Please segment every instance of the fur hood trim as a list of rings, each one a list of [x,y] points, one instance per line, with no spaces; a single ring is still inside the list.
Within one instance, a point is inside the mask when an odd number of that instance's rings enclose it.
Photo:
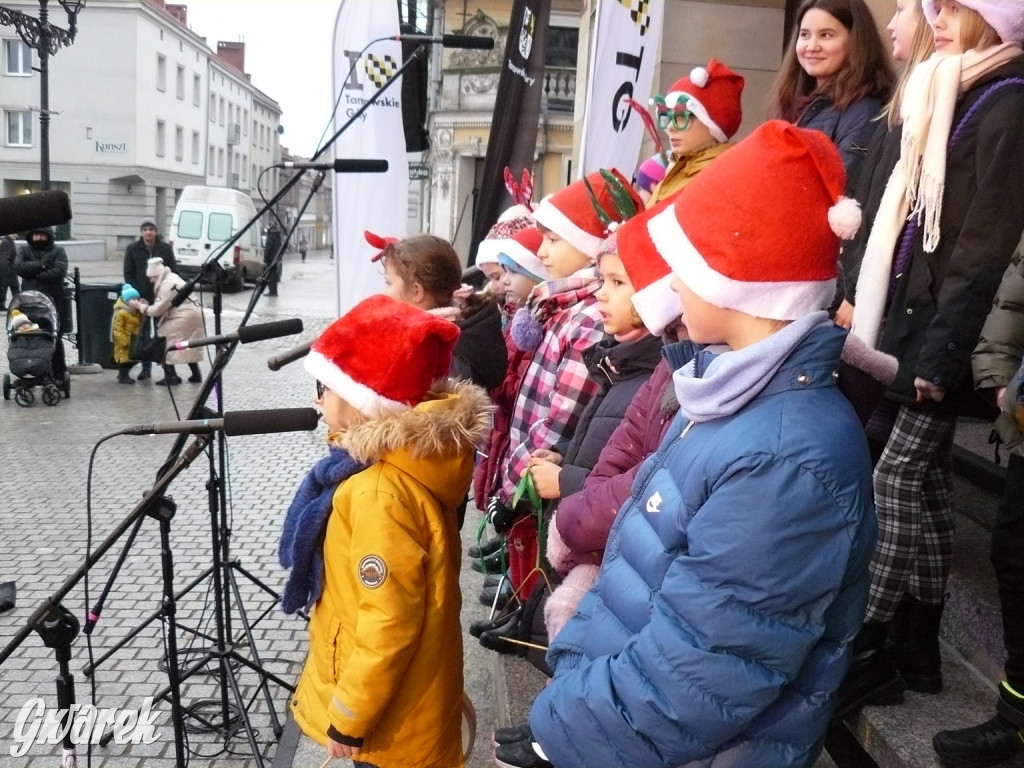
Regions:
[[[380,416],[345,430],[336,442],[358,461],[368,464],[379,460],[388,454],[405,449],[414,459],[448,454],[457,449],[475,449],[483,443],[491,429],[493,406],[483,389],[468,382],[450,380],[436,384],[426,401],[409,410]]]

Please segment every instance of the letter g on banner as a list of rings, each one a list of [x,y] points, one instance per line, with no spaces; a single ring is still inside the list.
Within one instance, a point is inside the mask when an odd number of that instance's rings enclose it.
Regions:
[[[25,755],[37,736],[41,722],[44,716],[45,706],[42,698],[38,697],[29,700],[21,709],[15,722],[13,737],[16,744],[9,749],[9,754],[13,757],[21,757]],[[25,730],[28,719],[33,718],[27,734]]]

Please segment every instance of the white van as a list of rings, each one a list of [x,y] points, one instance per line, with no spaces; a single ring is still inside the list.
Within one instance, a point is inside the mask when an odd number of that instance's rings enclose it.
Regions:
[[[251,198],[245,193],[229,188],[201,186],[186,186],[183,190],[174,212],[170,237],[180,275],[190,277],[196,274],[212,253],[219,251],[228,240],[244,226],[255,218],[256,210]],[[234,245],[218,259],[222,272],[222,283],[226,290],[241,290],[245,281],[253,281],[262,275],[263,267],[263,255],[259,223],[255,222]]]

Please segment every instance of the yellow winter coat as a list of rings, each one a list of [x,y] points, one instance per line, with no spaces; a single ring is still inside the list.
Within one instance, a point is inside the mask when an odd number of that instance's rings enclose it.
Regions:
[[[131,336],[139,333],[141,325],[141,313],[131,309],[119,297],[115,303],[111,326],[111,334],[113,362],[119,365],[133,362],[130,356],[130,346]]]
[[[733,144],[727,142],[718,144],[689,156],[674,158],[672,163],[669,167],[664,178],[653,191],[651,198],[648,202],[646,208],[651,209],[658,203],[667,199],[679,192],[702,170],[713,160],[730,148]]]
[[[461,549],[455,509],[466,497],[472,475],[475,449],[490,428],[490,404],[482,389],[460,382],[409,411],[376,419],[344,431],[338,443],[358,460],[373,465],[344,481],[336,492],[324,542],[325,584],[310,621],[310,652],[290,706],[296,722],[308,736],[324,744],[329,726],[345,736],[365,739],[356,759],[384,768],[460,768],[464,765],[461,741],[463,666],[459,576]]]

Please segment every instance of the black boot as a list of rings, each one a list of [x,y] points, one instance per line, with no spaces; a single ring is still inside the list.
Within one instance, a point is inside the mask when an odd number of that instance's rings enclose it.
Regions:
[[[163,365],[164,374],[164,378],[155,382],[155,385],[164,386],[178,385],[182,383],[182,379],[177,375],[175,367],[172,365]]]
[[[933,747],[943,763],[954,768],[970,768],[992,766],[1024,753],[1024,696],[1012,691],[1005,681],[1001,683],[997,705],[997,714],[989,720],[974,727],[956,730],[941,731],[933,737]]]
[[[123,364],[120,365],[117,379],[118,383],[127,384],[134,384],[135,380],[131,378],[130,374],[131,364]]]
[[[487,541],[479,544],[472,544],[467,550],[467,556],[471,559],[477,559],[491,555],[503,547],[505,542],[505,538],[497,536]]]
[[[892,657],[908,689],[925,693],[940,693],[943,687],[941,671],[941,657],[938,636],[944,604],[926,604],[907,594],[901,603],[902,614],[902,629],[894,639]]]
[[[202,383],[202,375],[198,363],[189,363],[189,366],[191,374],[188,380],[190,384],[191,383]]]
[[[894,662],[884,647],[890,624],[881,622],[865,622],[854,642],[853,657],[850,667],[836,695],[837,703],[832,719],[843,719],[867,704],[886,705],[900,702],[906,687]]]

